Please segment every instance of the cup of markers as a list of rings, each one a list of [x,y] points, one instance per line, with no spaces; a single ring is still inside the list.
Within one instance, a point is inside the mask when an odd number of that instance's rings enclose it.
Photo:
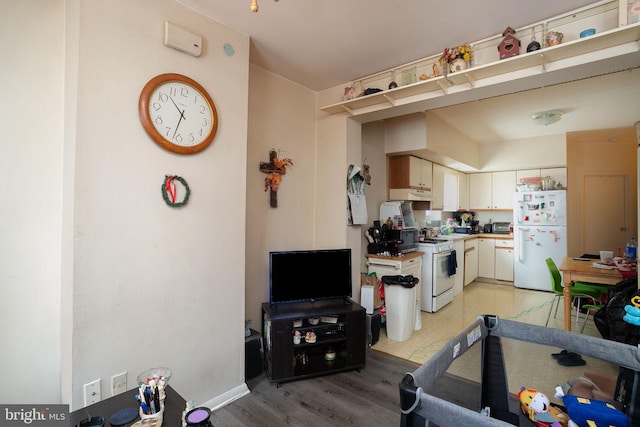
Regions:
[[[143,426],[154,426],[159,427],[162,425],[163,419],[165,392],[165,388],[171,375],[171,370],[167,368],[152,368],[141,373],[138,377],[139,388],[136,398],[139,404],[139,413]]]

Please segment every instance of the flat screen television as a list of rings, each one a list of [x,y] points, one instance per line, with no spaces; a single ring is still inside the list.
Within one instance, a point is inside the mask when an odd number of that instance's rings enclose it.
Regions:
[[[270,305],[337,299],[345,299],[352,296],[351,249],[325,249],[323,250],[306,250],[270,252],[269,257],[269,263]]]

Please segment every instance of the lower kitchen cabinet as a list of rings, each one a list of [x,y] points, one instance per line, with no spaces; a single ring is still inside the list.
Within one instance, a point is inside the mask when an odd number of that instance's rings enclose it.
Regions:
[[[472,239],[464,241],[464,286],[468,285],[478,277],[478,266],[479,260],[478,253],[479,255],[478,246],[478,239]]]
[[[422,285],[422,252],[413,252],[400,257],[371,255],[367,255],[368,273],[376,273],[379,280],[382,276],[411,275],[419,280],[416,286],[416,303],[420,306]]]
[[[514,278],[514,272],[513,268],[514,260],[513,240],[496,240],[495,245],[495,277],[497,280],[504,281],[513,282]]]
[[[491,238],[478,238],[479,256],[478,276],[484,278],[495,279],[495,239]]]

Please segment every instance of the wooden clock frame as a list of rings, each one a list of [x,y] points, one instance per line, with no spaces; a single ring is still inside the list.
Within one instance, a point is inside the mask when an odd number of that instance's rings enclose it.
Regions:
[[[149,136],[160,146],[172,152],[179,154],[192,154],[200,152],[209,146],[213,140],[216,134],[218,125],[218,118],[216,106],[211,97],[201,84],[190,78],[181,74],[171,73],[165,73],[157,76],[151,79],[143,88],[140,95],[138,106],[139,116],[143,127]],[[210,131],[200,143],[190,146],[185,146],[177,144],[165,138],[156,128],[153,124],[152,118],[149,111],[149,105],[153,92],[160,86],[170,82],[179,82],[189,86],[198,91],[207,102],[212,113],[212,122]]]

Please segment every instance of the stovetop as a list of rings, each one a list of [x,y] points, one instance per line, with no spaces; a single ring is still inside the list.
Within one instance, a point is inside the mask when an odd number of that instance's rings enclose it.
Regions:
[[[419,243],[428,244],[437,244],[445,242],[449,242],[450,241],[446,239],[428,238],[427,238],[422,241]]]

